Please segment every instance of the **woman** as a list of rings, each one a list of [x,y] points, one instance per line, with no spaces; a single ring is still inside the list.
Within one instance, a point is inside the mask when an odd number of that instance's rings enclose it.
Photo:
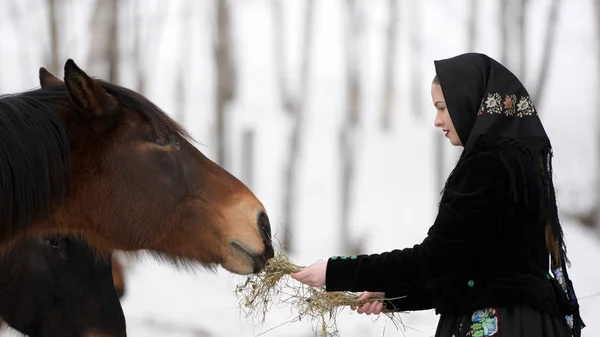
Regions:
[[[434,62],[437,74],[432,84],[432,99],[437,111],[434,126],[441,128],[452,144],[464,148],[460,158],[444,187],[437,217],[423,242],[412,247],[379,254],[329,258],[326,262],[317,263],[291,275],[298,281],[314,287],[325,286],[327,291],[363,291],[360,302],[372,297],[403,298],[392,300],[368,302],[357,309],[359,313],[378,314],[384,309],[399,311],[434,309],[441,316],[435,337],[497,336],[556,337],[579,336],[584,325],[580,318],[577,300],[566,269],[568,261],[561,226],[558,219],[551,169],[552,147],[525,87],[511,72],[492,58],[482,54],[469,53]]]

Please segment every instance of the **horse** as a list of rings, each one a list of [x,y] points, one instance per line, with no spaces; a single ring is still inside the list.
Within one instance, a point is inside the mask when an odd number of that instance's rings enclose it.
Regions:
[[[149,251],[178,265],[196,265],[208,268],[222,267],[231,273],[243,275],[259,272],[274,255],[269,218],[262,203],[247,186],[226,170],[209,159],[192,144],[194,140],[185,129],[143,95],[124,87],[91,77],[78,67],[71,58],[65,62],[63,81],[43,68],[39,69],[40,88],[0,97],[0,229],[0,247],[20,237],[51,234],[78,235],[98,251]]]
[[[111,260],[98,257],[85,241],[58,236],[35,237],[14,241],[4,251],[0,258],[0,316],[14,329],[31,337],[88,337],[97,336],[126,337],[126,324],[124,314],[119,300],[122,293],[117,292],[114,285]]]

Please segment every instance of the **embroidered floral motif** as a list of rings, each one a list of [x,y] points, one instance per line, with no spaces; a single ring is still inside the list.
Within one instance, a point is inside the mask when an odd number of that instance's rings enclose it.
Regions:
[[[569,327],[572,329],[574,324],[574,319],[573,315],[567,315],[566,314],[565,319]]]
[[[488,94],[487,98],[485,100],[485,104],[487,108],[488,109],[482,109],[482,111],[492,114],[498,114],[502,113],[501,96],[500,94],[496,93],[492,94]]]
[[[517,115],[520,117],[534,115],[535,113],[534,106],[529,96],[525,97],[521,96],[521,97],[517,105]]]
[[[516,116],[520,117],[536,115],[536,112],[533,104],[529,96],[522,96],[518,98],[516,95],[505,95],[504,98],[498,93],[488,93],[486,97],[482,101],[477,115],[480,115],[484,113],[491,114],[503,114],[507,116]]]
[[[472,323],[470,331],[465,335],[475,337],[482,337],[495,336],[498,331],[498,321],[497,312],[495,308],[487,308],[483,309],[477,310],[472,314]]]
[[[558,282],[565,293],[567,292],[566,287],[566,283],[561,269],[559,268],[557,268],[553,270],[553,274],[554,274]]]
[[[504,101],[504,108],[506,115],[510,116],[514,116],[516,111],[515,106],[515,102],[517,102],[517,98],[516,95],[506,95]]]
[[[511,97],[509,96],[507,96],[504,101],[504,108],[507,109],[512,109],[513,107],[513,101]]]
[[[568,298],[568,293],[564,276],[561,268],[556,268],[552,271],[556,279],[567,296]],[[574,319],[573,315],[565,315],[565,319],[567,323],[570,328],[573,328],[574,320]]]

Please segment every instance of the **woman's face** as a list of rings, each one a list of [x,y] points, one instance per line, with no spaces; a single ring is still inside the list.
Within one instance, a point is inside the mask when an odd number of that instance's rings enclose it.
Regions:
[[[433,104],[437,110],[436,115],[434,122],[434,127],[441,128],[445,136],[449,139],[451,144],[455,146],[461,146],[463,145],[456,131],[450,116],[444,97],[442,90],[440,85],[433,83],[431,90],[432,100]]]

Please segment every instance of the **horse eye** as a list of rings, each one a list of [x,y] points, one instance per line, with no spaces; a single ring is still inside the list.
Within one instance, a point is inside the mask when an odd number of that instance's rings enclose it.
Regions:
[[[156,138],[154,141],[154,143],[160,146],[169,146],[173,145],[177,147],[179,146],[179,142],[173,138],[169,137],[170,138]]]
[[[52,248],[56,249],[60,247],[60,245],[59,240],[55,239],[49,239],[51,240],[46,240],[46,242],[50,244],[52,247]]]
[[[156,138],[154,141],[154,143],[160,146],[169,146],[172,141],[170,139],[162,138]]]

